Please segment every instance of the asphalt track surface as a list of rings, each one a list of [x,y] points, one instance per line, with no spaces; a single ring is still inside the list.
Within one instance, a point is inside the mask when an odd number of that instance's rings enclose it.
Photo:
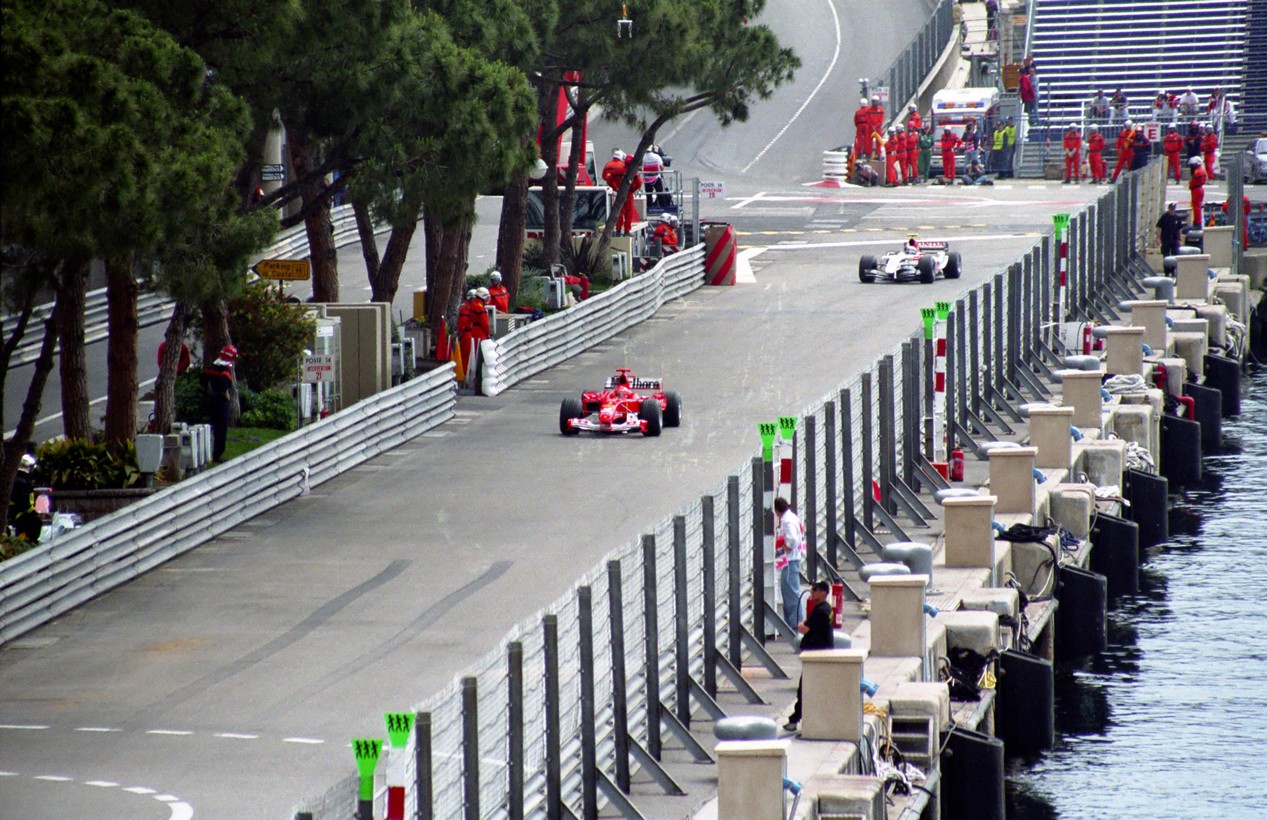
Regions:
[[[772,3],[781,33],[806,62],[795,84],[754,109],[752,122],[722,131],[701,115],[664,141],[686,174],[726,179],[729,197],[707,205],[706,216],[734,221],[756,276],[756,284],[695,291],[645,323],[494,398],[463,398],[455,420],[62,617],[0,650],[0,815],[19,818],[284,817],[298,798],[318,794],[351,771],[350,737],[382,736],[382,711],[409,709],[495,647],[509,629],[565,593],[579,574],[741,468],[756,449],[755,423],[811,405],[915,330],[919,308],[953,296],[1005,267],[1049,230],[1051,212],[1078,210],[1095,189],[1021,181],[992,188],[814,189],[820,150],[840,143],[857,76],[877,71],[914,25],[864,34],[846,24],[864,4],[837,2],[843,32],[838,55],[828,1]],[[684,424],[658,438],[561,438],[556,431],[559,400],[593,386],[622,364],[665,381],[684,396]],[[856,276],[858,256],[897,247],[909,229],[948,239],[964,255],[964,280],[930,285],[862,285]],[[889,3],[891,20],[928,8],[915,1]],[[599,126],[595,143],[622,144],[629,134]]]

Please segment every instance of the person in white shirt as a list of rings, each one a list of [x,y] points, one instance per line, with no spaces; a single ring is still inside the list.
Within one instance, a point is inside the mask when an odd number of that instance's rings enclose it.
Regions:
[[[784,619],[790,625],[799,624],[800,596],[801,588],[800,571],[805,552],[803,524],[784,497],[777,497],[774,502],[774,509],[777,519],[775,543],[775,567],[780,573],[780,586]]]

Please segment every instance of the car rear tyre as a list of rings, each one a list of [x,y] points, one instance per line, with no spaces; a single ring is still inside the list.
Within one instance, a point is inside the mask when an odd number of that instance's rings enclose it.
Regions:
[[[676,427],[680,426],[681,416],[681,401],[680,394],[675,391],[666,391],[664,394],[665,400],[665,404],[662,421],[664,427]]]
[[[924,256],[917,259],[917,268],[919,275],[919,282],[926,284],[930,284],[934,282],[935,276],[935,261],[930,257]]]
[[[859,265],[859,278],[862,283],[870,283],[875,281],[875,271],[878,267],[876,258],[872,255],[865,255],[861,257]]]
[[[650,437],[659,436],[661,432],[663,419],[661,409],[659,403],[653,400],[644,400],[640,405],[638,414],[639,419],[646,422],[646,428],[643,435]]]
[[[944,272],[945,278],[950,279],[959,279],[961,272],[961,255],[957,252],[949,252],[947,262]]]
[[[582,408],[582,404],[580,398],[570,397],[563,400],[561,405],[559,421],[561,434],[566,436],[571,435],[577,435],[580,431],[570,426],[569,421],[573,419],[577,419],[584,418],[585,414]]]

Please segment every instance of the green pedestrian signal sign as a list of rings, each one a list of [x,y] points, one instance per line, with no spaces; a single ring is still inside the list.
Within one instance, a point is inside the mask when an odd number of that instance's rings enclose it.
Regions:
[[[798,417],[792,416],[781,416],[778,420],[781,435],[783,439],[789,441],[793,439]]]
[[[925,339],[934,339],[934,325],[936,318],[936,312],[935,308],[921,308],[920,313],[924,326],[924,331]]]
[[[767,462],[772,461],[773,455],[773,444],[778,428],[777,424],[769,422],[758,423],[759,432],[762,442],[763,460]]]
[[[412,731],[415,715],[411,712],[389,712],[384,714],[390,745],[394,749],[402,750],[406,748],[409,736]]]
[[[952,306],[952,303],[948,301],[937,301],[935,305],[938,321],[946,321],[950,314]]]
[[[382,739],[353,739],[352,745],[359,774],[359,800],[373,800],[374,773],[381,755],[383,743]]]

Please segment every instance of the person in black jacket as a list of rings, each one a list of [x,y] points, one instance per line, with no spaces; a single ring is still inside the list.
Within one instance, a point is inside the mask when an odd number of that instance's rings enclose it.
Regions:
[[[817,581],[811,586],[807,618],[796,627],[802,636],[799,651],[832,649],[834,645],[833,610],[828,601],[830,586],[826,581]],[[802,681],[798,681],[797,700],[788,722],[783,728],[788,731],[796,731],[802,715]]]
[[[216,359],[201,372],[200,381],[210,398],[211,422],[213,437],[213,463],[222,463],[227,441],[227,435],[235,386],[234,365],[239,352],[234,345],[225,345]]]

